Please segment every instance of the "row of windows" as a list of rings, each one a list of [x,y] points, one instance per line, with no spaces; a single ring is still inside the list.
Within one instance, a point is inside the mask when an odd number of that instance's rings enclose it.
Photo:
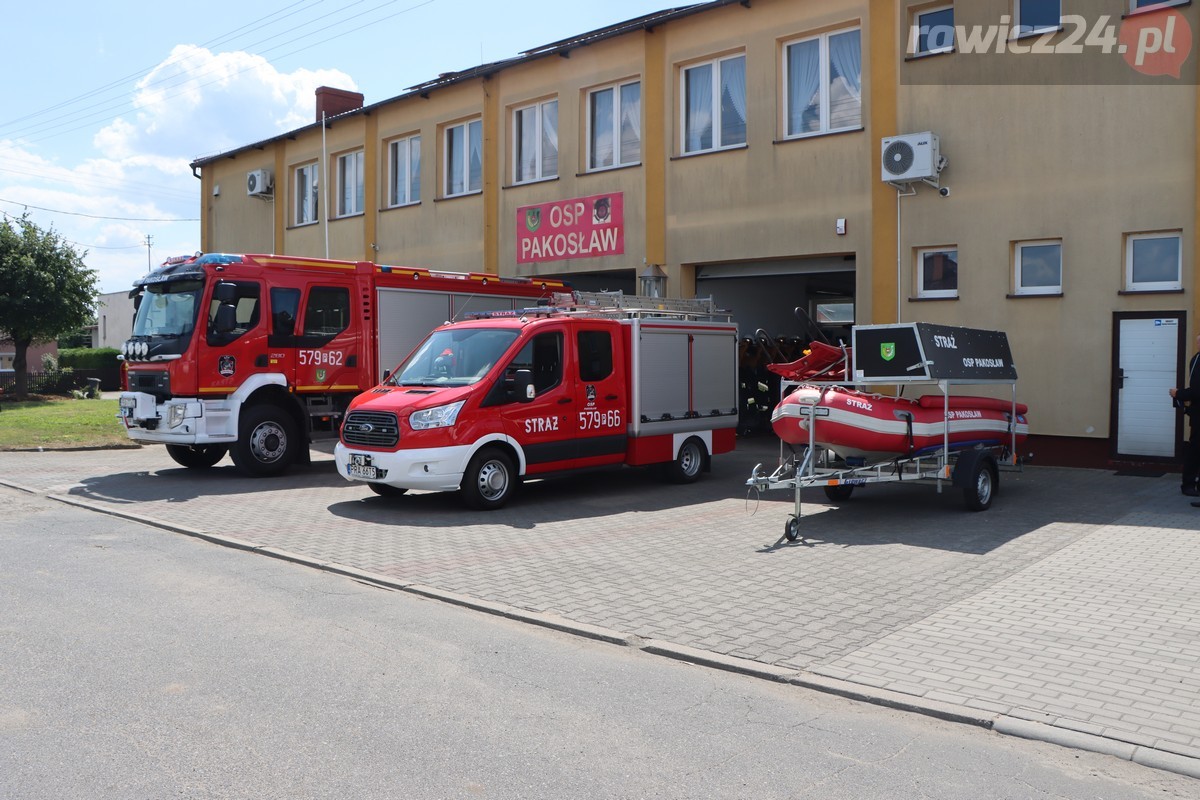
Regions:
[[[862,61],[860,28],[846,28],[784,43],[781,81],[786,139],[860,129],[862,125]],[[747,118],[746,55],[742,53],[691,64],[680,69],[680,152],[686,155],[743,147],[747,144]],[[641,81],[633,80],[589,90],[585,98],[585,171],[592,172],[636,165],[641,162],[642,112]],[[556,178],[559,173],[559,100],[549,99],[512,109],[512,183],[521,184]],[[482,191],[483,127],[480,118],[444,126],[441,131],[442,183],[440,194],[448,198]],[[412,135],[387,142],[387,206],[396,207],[420,202],[422,177],[421,136]],[[335,215],[341,218],[365,212],[364,152],[360,150],[335,157]],[[304,225],[318,221],[319,165],[315,162],[294,167],[293,224]]]
[[[912,11],[908,51],[911,55],[929,55],[953,51],[955,44],[954,8],[951,3],[934,7],[925,7]],[[1063,28],[1062,0],[1014,0],[1011,33],[1014,38],[1036,35],[1058,31]],[[1130,13],[1185,4],[1191,0],[1129,0],[1128,8]]]
[[[1125,270],[1124,284],[1126,292],[1182,290],[1182,236],[1179,232],[1131,234],[1126,236]],[[1062,240],[1037,240],[1016,242],[1013,248],[1013,289],[1016,296],[1055,295],[1063,292],[1063,277]],[[916,250],[916,294],[919,299],[958,298],[958,276],[959,254],[956,246],[936,247]]]

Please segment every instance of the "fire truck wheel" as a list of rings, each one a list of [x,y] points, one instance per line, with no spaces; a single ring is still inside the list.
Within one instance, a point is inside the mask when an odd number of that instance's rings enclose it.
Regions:
[[[290,466],[297,456],[299,444],[292,419],[281,409],[268,405],[257,405],[244,411],[240,421],[238,439],[231,452],[234,463],[243,471],[255,477],[276,476]]]
[[[483,449],[472,458],[464,474],[460,489],[464,502],[468,507],[479,510],[493,510],[502,507],[509,499],[516,484],[517,478],[511,458],[501,450],[493,449]]]
[[[368,483],[369,488],[378,496],[386,498],[393,498],[400,497],[406,494],[407,489],[393,486],[387,484],[373,483]]]
[[[667,473],[668,479],[675,483],[692,483],[699,478],[704,466],[705,450],[703,443],[698,439],[693,437],[688,439],[682,444],[675,460],[667,465]]]
[[[221,460],[228,451],[227,447],[219,445],[186,446],[182,445],[166,445],[167,454],[178,464],[189,469],[203,469],[211,467]]]

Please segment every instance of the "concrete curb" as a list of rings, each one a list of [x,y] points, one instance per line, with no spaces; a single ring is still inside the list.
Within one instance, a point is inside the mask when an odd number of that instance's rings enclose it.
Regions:
[[[1071,720],[1038,720],[1022,718],[1020,709],[986,712],[960,704],[912,695],[808,672],[799,671],[658,640],[649,640],[604,628],[421,585],[405,583],[353,567],[312,558],[276,548],[172,524],[62,495],[47,494],[48,499],[153,527],[355,579],[372,586],[399,591],[592,640],[639,649],[648,654],[835,695],[857,701],[987,729],[999,733],[1120,758],[1143,766],[1200,779],[1200,757],[1077,730],[1070,727]],[[0,485],[36,495],[40,492],[6,481],[0,481]]]

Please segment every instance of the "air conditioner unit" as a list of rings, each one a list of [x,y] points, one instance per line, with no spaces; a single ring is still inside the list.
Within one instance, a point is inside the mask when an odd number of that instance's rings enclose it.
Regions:
[[[931,131],[886,138],[882,139],[882,181],[890,183],[910,183],[916,181],[936,181],[944,163],[940,155],[940,146],[939,137]]]
[[[273,192],[273,176],[270,170],[264,169],[251,170],[247,174],[247,194],[250,196],[270,196]]]

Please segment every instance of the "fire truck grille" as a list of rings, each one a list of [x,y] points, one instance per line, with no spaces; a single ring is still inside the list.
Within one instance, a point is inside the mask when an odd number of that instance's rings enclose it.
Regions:
[[[375,447],[394,447],[399,441],[399,426],[396,414],[385,412],[351,412],[347,417],[342,427],[342,438],[345,444]]]

